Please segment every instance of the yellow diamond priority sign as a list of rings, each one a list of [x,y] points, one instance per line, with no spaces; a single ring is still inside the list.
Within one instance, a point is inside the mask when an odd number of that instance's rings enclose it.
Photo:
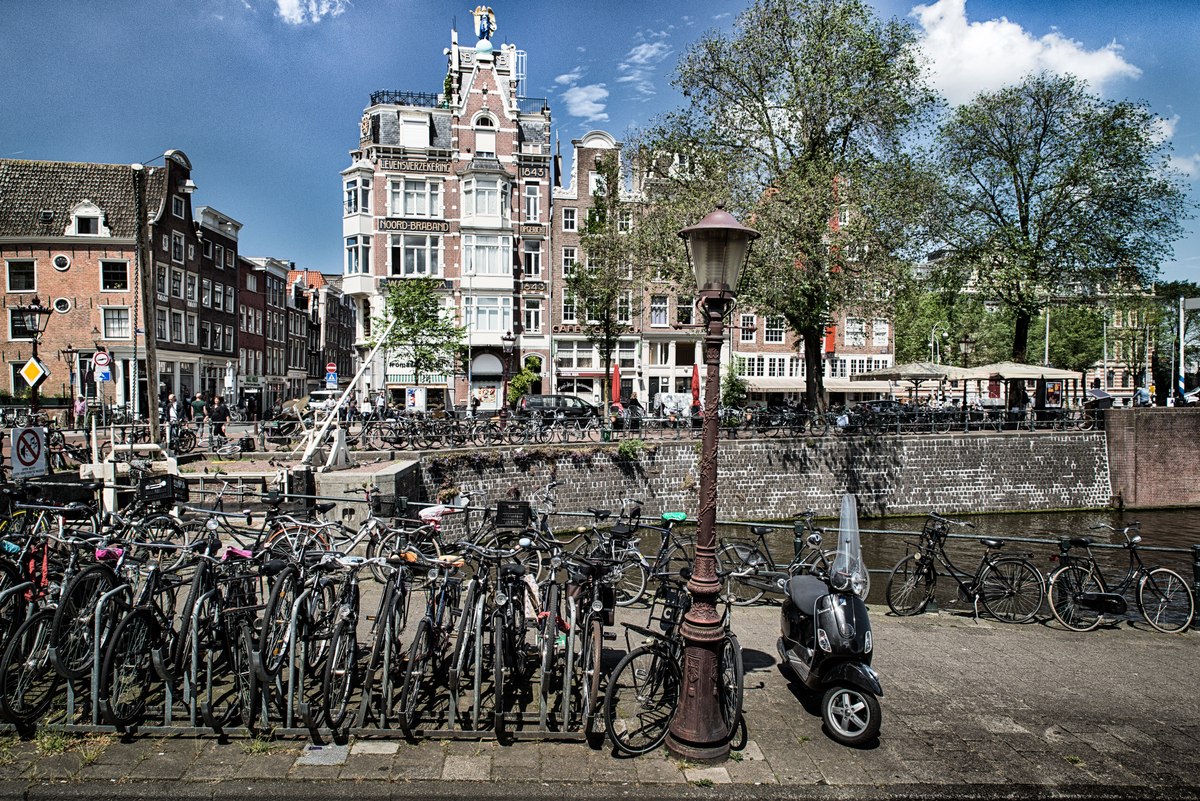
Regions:
[[[38,360],[34,358],[30,358],[20,370],[20,375],[24,378],[31,388],[35,388],[39,386],[47,380],[50,374],[48,369]]]

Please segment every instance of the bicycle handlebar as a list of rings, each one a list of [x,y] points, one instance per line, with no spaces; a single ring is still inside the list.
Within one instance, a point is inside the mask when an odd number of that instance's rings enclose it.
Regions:
[[[935,512],[931,511],[928,515],[929,518],[943,523],[954,525],[961,527],[975,528],[975,524],[968,521],[960,521],[944,517]]]

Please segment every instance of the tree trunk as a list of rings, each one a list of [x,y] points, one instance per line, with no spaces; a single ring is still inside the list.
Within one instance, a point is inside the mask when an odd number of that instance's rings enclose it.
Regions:
[[[1018,310],[1015,317],[1012,351],[1012,358],[1014,362],[1025,364],[1027,357],[1028,336],[1032,318],[1028,311]]]
[[[802,332],[806,373],[805,396],[804,401],[806,408],[824,410],[823,364],[824,360],[824,326],[808,326]]]

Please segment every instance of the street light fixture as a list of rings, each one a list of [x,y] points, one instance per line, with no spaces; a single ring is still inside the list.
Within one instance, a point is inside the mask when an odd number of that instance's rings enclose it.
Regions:
[[[35,296],[31,304],[14,308],[32,341],[32,359],[38,362],[38,347],[40,339],[46,328],[52,309],[41,304],[39,297]],[[39,382],[30,384],[30,406],[31,412],[36,413],[39,407]]]
[[[724,331],[724,317],[732,310],[738,279],[749,254],[751,243],[760,233],[741,224],[720,206],[698,223],[680,231],[695,276],[706,325],[705,346],[706,385],[702,435],[698,524],[693,572],[687,587],[693,599],[680,630],[684,642],[683,671],[678,710],[671,723],[666,745],[675,755],[697,761],[718,761],[728,757],[730,742],[729,726],[720,713],[718,691],[718,657],[725,634],[716,607],[721,585],[716,572],[716,545],[718,417],[721,351]]]
[[[964,333],[959,342],[959,351],[962,358],[962,366],[965,370],[969,365],[969,358],[973,351],[976,342],[971,338],[969,334]],[[962,402],[963,428],[965,432],[969,431],[969,413],[967,403],[967,388],[968,380],[965,375],[962,379],[963,387]]]
[[[932,327],[930,337],[930,355],[931,361],[935,364],[939,364],[941,352],[940,342],[936,338],[936,333],[940,327],[943,339],[947,338],[949,334],[946,323],[938,322]]]

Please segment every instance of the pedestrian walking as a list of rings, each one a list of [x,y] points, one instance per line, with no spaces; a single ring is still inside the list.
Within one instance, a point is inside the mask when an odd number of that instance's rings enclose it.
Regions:
[[[73,419],[74,427],[79,428],[83,428],[86,420],[87,406],[84,395],[79,395],[73,405]]]
[[[212,432],[211,436],[213,440],[224,440],[226,435],[225,430],[225,424],[230,420],[230,415],[228,407],[224,404],[221,396],[216,396],[213,401],[213,405],[208,411],[208,418],[212,423]]]

